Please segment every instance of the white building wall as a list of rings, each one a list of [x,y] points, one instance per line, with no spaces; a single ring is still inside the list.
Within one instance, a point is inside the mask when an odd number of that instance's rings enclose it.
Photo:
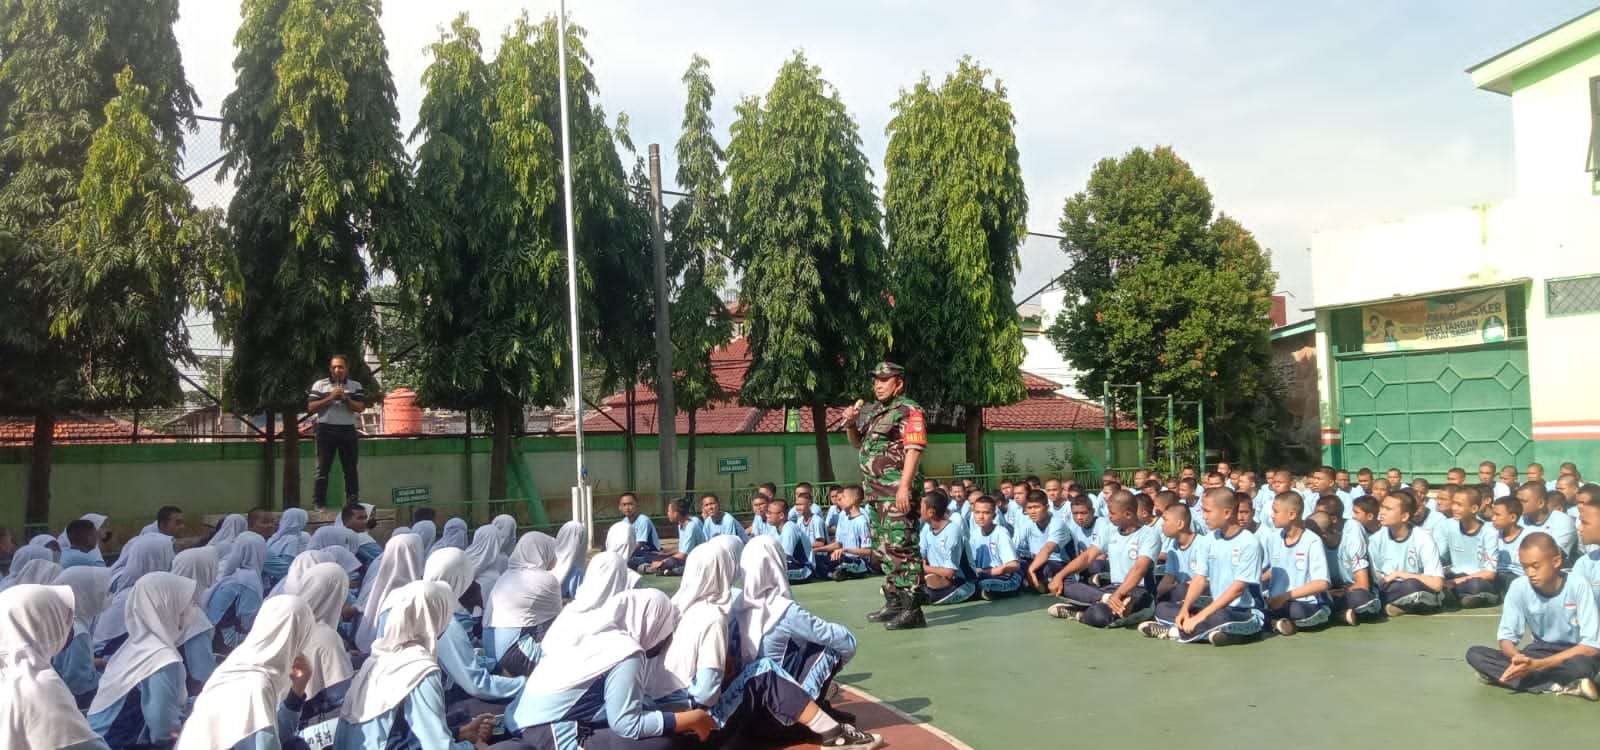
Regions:
[[[1024,333],[1023,341],[1024,349],[1023,370],[1047,379],[1062,383],[1064,387],[1059,392],[1072,397],[1087,398],[1075,385],[1080,372],[1072,367],[1062,356],[1042,330],[1047,330],[1063,310],[1065,291],[1055,290],[1041,293],[1034,301],[1042,307],[1041,332],[1037,334]],[[1095,394],[1092,400],[1098,401],[1100,394]]]

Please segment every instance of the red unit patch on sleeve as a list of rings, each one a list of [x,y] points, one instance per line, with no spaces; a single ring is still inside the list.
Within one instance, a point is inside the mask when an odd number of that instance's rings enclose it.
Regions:
[[[903,441],[906,446],[927,447],[927,431],[923,411],[919,409],[910,409],[907,415],[903,431]]]

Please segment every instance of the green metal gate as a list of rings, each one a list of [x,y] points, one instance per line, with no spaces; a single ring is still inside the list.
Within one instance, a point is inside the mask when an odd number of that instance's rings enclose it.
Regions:
[[[1407,476],[1418,475],[1439,483],[1449,468],[1461,465],[1472,478],[1477,464],[1484,460],[1523,466],[1534,460],[1526,343],[1514,342],[1501,346],[1340,358],[1337,371],[1344,462],[1347,468],[1369,467],[1380,473],[1389,467],[1399,467]]]

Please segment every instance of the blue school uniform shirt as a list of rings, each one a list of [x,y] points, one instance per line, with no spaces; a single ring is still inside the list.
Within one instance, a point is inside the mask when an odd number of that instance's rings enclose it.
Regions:
[[[205,606],[206,615],[220,633],[222,642],[231,648],[239,645],[251,628],[262,604],[262,594],[237,582],[228,582],[219,585],[212,593]]]
[[[1140,556],[1150,559],[1150,569],[1146,573],[1147,578],[1160,553],[1160,543],[1156,536],[1148,533],[1148,527],[1140,526],[1126,534],[1114,529],[1096,545],[1107,554],[1110,582],[1115,585],[1123,584]]]
[[[647,515],[639,514],[630,524],[633,528],[636,545],[635,553],[645,551],[661,551],[660,540],[655,525]]]
[[[1063,562],[1063,554],[1070,544],[1070,533],[1067,528],[1068,524],[1062,523],[1060,519],[1050,516],[1046,526],[1041,529],[1038,524],[1028,518],[1018,525],[1018,532],[1014,540],[1017,556],[1031,560],[1046,543],[1054,542],[1056,547],[1046,558],[1051,561]]]
[[[1074,554],[1080,554],[1091,546],[1097,547],[1102,553],[1106,553],[1110,538],[1118,533],[1116,529],[1107,519],[1096,517],[1088,529],[1080,526],[1070,518],[1065,522],[1075,544]]]
[[[1419,523],[1414,522],[1414,525],[1427,531],[1433,540],[1442,563],[1448,563],[1449,527],[1457,525],[1454,519],[1436,511],[1429,511],[1426,517]]]
[[[1459,522],[1453,522],[1444,528],[1443,536],[1448,547],[1445,554],[1449,561],[1452,575],[1470,575],[1487,570],[1492,572],[1497,569],[1495,531],[1491,524],[1480,524],[1477,533],[1469,535],[1463,531]]]
[[[686,524],[679,527],[678,536],[678,552],[686,554],[707,540],[706,531],[701,519],[694,516],[689,516]]]
[[[490,700],[502,700],[515,696],[523,686],[525,678],[494,675],[490,672],[493,662],[480,661],[466,629],[453,616],[437,640],[436,659],[443,676],[443,688],[448,691],[456,691],[475,698]],[[385,629],[390,610],[385,610],[379,616],[377,632],[380,637]]]
[[[1174,541],[1167,549],[1166,573],[1173,576],[1176,583],[1182,585],[1202,572],[1201,567],[1206,558],[1205,551],[1210,537],[1205,535],[1195,535],[1187,548],[1181,547]]]
[[[1368,545],[1369,536],[1363,526],[1353,520],[1344,521],[1340,544],[1335,550],[1328,550],[1330,581],[1334,586],[1347,588],[1355,584],[1355,576],[1358,571],[1371,569]],[[1369,575],[1369,588],[1377,583],[1374,578]]]
[[[1065,500],[1058,508],[1052,501],[1047,501],[1046,508],[1051,515],[1059,518],[1066,523],[1074,523],[1071,513],[1071,503]]]
[[[769,524],[764,533],[777,541],[780,549],[785,555],[790,563],[801,567],[810,568],[813,563],[813,558],[810,543],[801,527],[795,523],[785,523],[781,529],[776,529]]]
[[[181,662],[174,662],[159,669],[141,681],[126,695],[98,713],[87,716],[90,728],[106,740],[107,745],[114,750],[130,745],[162,745],[171,743],[171,737],[181,729],[183,708],[186,702],[185,672]]]
[[[1600,606],[1600,550],[1590,550],[1579,556],[1573,564],[1570,574],[1584,579],[1589,582],[1597,598],[1597,606]]]
[[[578,746],[578,724],[589,728],[608,727],[623,739],[636,739],[675,735],[676,728],[672,713],[646,709],[645,681],[646,677],[644,654],[633,653],[588,684],[551,694],[522,693],[506,708],[505,723],[514,734],[535,726],[555,725],[556,747],[560,750],[575,750]]]
[[[996,523],[1005,528],[1014,538],[1020,525],[1028,521],[1024,513],[1013,503],[1009,503],[1003,510],[997,502],[996,507]]]
[[[1377,586],[1390,575],[1396,572],[1405,572],[1430,576],[1443,576],[1442,564],[1432,536],[1424,529],[1413,527],[1404,541],[1396,540],[1388,528],[1381,528],[1372,534],[1368,541],[1371,564],[1374,571],[1374,581]]]
[[[1520,562],[1519,551],[1520,545],[1527,533],[1527,529],[1518,526],[1516,535],[1510,540],[1505,540],[1498,530],[1494,531],[1496,562],[1497,573],[1510,573],[1519,577],[1526,574]]]
[[[771,659],[782,666],[786,672],[797,679],[804,679],[802,672],[806,659],[819,648],[833,651],[839,655],[841,664],[852,660],[857,650],[857,641],[847,627],[820,619],[797,604],[791,604],[780,618],[761,639],[757,658]],[[740,670],[746,665],[738,664]]]
[[[930,527],[925,527],[919,541],[921,553],[928,566],[950,568],[956,569],[958,579],[965,580],[965,565],[967,546],[963,523],[951,519],[942,530],[936,532]]]
[[[429,674],[393,709],[365,722],[354,724],[341,720],[337,729],[333,745],[334,750],[367,750],[371,748],[419,748],[423,750],[475,750],[471,742],[458,741],[445,719],[447,709],[442,674],[435,670]]]
[[[1545,533],[1551,536],[1562,551],[1564,556],[1570,556],[1576,548],[1577,534],[1575,526],[1570,517],[1565,514],[1551,511],[1543,523],[1534,525],[1525,514],[1519,522],[1528,531]]]
[[[1017,561],[1015,549],[1009,532],[997,523],[985,534],[980,527],[973,526],[968,535],[968,554],[973,567],[978,571],[985,571]]]
[[[1266,564],[1270,574],[1267,590],[1267,596],[1278,596],[1317,580],[1331,583],[1325,546],[1317,535],[1304,530],[1294,545],[1288,545],[1284,530],[1264,534],[1268,557]],[[1297,602],[1318,603],[1321,595],[1313,594],[1296,598]]]
[[[1597,608],[1591,583],[1581,577],[1567,574],[1557,595],[1546,596],[1536,590],[1527,577],[1515,579],[1507,590],[1496,639],[1520,643],[1526,630],[1537,641],[1560,644],[1577,644],[1600,649],[1600,612]]]
[[[1309,489],[1295,489],[1296,492],[1301,495],[1303,502],[1302,515],[1302,519],[1309,518],[1315,511],[1316,502],[1320,499],[1320,494]]]
[[[1192,530],[1198,535],[1209,535],[1211,532],[1204,519],[1201,504],[1198,502],[1190,507],[1191,525]],[[1267,517],[1270,519],[1270,512]],[[1258,514],[1257,518],[1262,517]]]
[[[1260,545],[1252,532],[1242,529],[1232,537],[1224,537],[1221,530],[1211,533],[1205,552],[1205,561],[1202,567],[1208,583],[1210,596],[1216,601],[1236,580],[1247,583],[1239,596],[1226,604],[1230,607],[1237,608],[1259,609],[1263,606],[1259,596],[1261,566]]]
[[[51,661],[52,666],[74,696],[85,696],[97,688],[100,676],[93,663],[93,647],[91,634],[85,632],[75,632],[66,646]]]
[[[871,537],[870,520],[864,509],[853,517],[842,512],[837,520],[834,532],[834,538],[845,549],[872,549]]]
[[[744,529],[733,515],[723,511],[718,517],[703,519],[703,526],[705,533],[705,537],[707,541],[720,535],[726,534],[734,536],[742,541],[746,541],[747,537]]]
[[[750,525],[749,530],[752,537],[767,534],[772,529],[771,525],[760,516],[754,516]]]
[[[66,548],[61,553],[58,563],[63,570],[75,567],[85,566],[90,567],[106,567],[105,561],[96,559],[88,553],[71,548]]]
[[[791,520],[802,532],[810,544],[820,542],[826,545],[829,541],[825,520],[819,515],[813,512],[809,520],[797,517]]]

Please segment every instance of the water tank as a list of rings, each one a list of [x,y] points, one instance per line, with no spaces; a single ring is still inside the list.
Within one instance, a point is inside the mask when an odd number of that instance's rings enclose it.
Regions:
[[[417,405],[415,392],[406,388],[400,388],[388,393],[383,402],[384,416],[384,433],[392,435],[413,435],[422,433],[422,411]]]

